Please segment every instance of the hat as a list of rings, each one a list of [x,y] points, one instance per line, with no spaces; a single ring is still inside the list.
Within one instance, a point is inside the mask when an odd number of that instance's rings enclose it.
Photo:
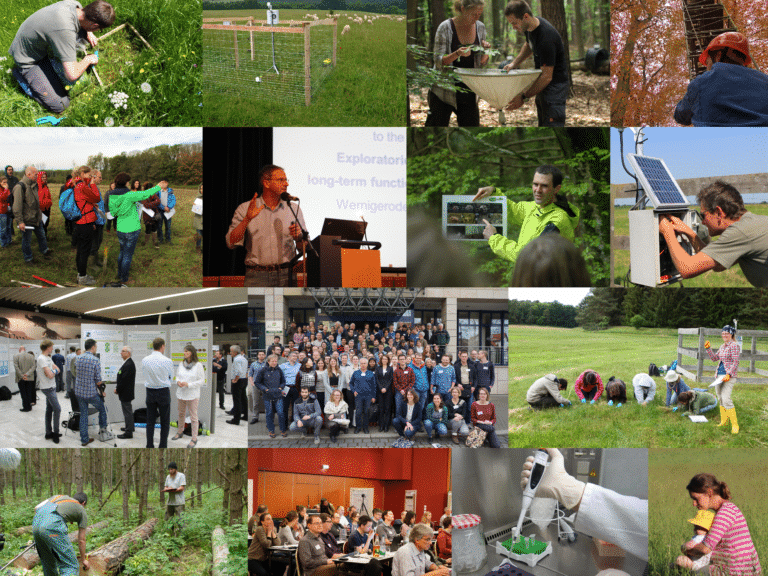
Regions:
[[[692,524],[703,528],[709,530],[712,524],[715,517],[715,512],[712,510],[699,510],[694,518],[687,520]]]
[[[736,330],[735,328],[729,325],[725,325],[722,330],[722,332],[727,332],[731,334],[733,336],[735,336]]]
[[[679,377],[678,373],[674,370],[670,370],[665,374],[664,378],[666,382],[672,383],[677,381]]]
[[[715,37],[709,44],[699,57],[699,63],[703,66],[705,66],[710,51],[730,48],[739,52],[745,56],[745,66],[749,66],[752,61],[749,52],[749,47],[748,42],[745,36],[738,32],[726,32]]]

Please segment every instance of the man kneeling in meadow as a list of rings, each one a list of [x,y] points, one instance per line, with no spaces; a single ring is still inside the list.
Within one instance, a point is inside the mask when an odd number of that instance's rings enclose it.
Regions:
[[[115,18],[114,8],[104,0],[96,0],[84,8],[75,0],[62,0],[35,12],[24,21],[17,32],[9,50],[16,63],[13,73],[25,93],[49,110],[59,115],[71,104],[64,83],[75,83],[88,67],[98,62],[97,55],[89,55],[77,62],[78,39],[85,38],[93,47],[98,43],[93,31],[111,26]]]

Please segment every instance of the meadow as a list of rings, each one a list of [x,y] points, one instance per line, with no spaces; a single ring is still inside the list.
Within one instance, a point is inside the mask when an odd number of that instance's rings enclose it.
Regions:
[[[752,286],[747,280],[738,265],[722,272],[708,272],[697,277],[685,280],[672,286],[689,288],[734,287],[742,287],[751,288]],[[630,250],[613,250],[614,266],[614,284],[623,284],[628,273],[630,265]],[[629,226],[628,207],[614,207],[614,236],[629,236]],[[768,204],[751,204],[746,207],[749,211],[759,215],[768,215]]]
[[[202,256],[195,251],[194,229],[191,208],[198,192],[197,188],[174,187],[171,182],[176,198],[176,213],[172,220],[172,244],[162,243],[157,250],[151,243],[143,244],[145,235],[143,226],[133,257],[128,285],[133,287],[200,286],[202,282]],[[41,256],[36,238],[33,233],[31,242],[34,261],[32,265],[26,265],[22,257],[19,232],[16,228],[11,246],[0,249],[0,286],[20,286],[14,280],[41,285],[46,285],[32,276],[36,275],[65,286],[77,285],[77,272],[75,266],[75,250],[71,245],[71,237],[65,233],[64,219],[58,207],[59,190],[61,183],[49,184],[54,204],[51,210],[51,222],[48,229],[48,245],[53,251],[52,260],[45,260]],[[116,232],[113,226],[111,231],[104,231],[102,244],[99,253],[99,259],[103,259],[105,265],[99,269],[93,266],[94,260],[90,258],[88,272],[96,281],[95,286],[103,286],[115,281],[117,277],[117,259],[119,248]],[[105,187],[103,183],[100,187],[104,193]]]
[[[761,481],[766,477],[768,454],[764,451],[731,449],[727,451],[697,447],[684,450],[649,450],[649,556],[650,574],[657,576],[669,576],[683,574],[670,566],[680,553],[680,546],[692,537],[692,525],[686,521],[697,514],[685,487],[695,474],[703,472],[714,474],[718,480],[727,484],[731,492],[732,501],[742,512],[747,522],[752,539],[762,563],[768,561],[768,505],[765,500],[761,484],[756,483],[757,478]]]
[[[635,401],[631,382],[636,373],[646,373],[651,362],[659,366],[673,362],[677,357],[677,331],[673,329],[617,327],[602,331],[529,326],[509,326],[509,447],[528,447],[552,445],[594,447],[637,447],[660,448],[702,446],[739,448],[768,446],[768,409],[765,385],[736,385],[733,396],[741,431],[737,436],[730,433],[730,426],[719,428],[719,409],[706,413],[708,423],[694,423],[665,407],[666,384],[662,377],[655,377],[657,391],[654,401],[645,407]],[[608,406],[604,394],[596,404],[581,404],[573,388],[576,378],[587,368],[597,371],[604,383],[613,375],[627,383],[627,403],[621,407]],[[568,381],[568,389],[562,394],[573,403],[571,408],[531,411],[526,401],[526,392],[533,382],[550,372]],[[684,338],[683,346],[695,347],[694,336]],[[696,384],[683,377],[687,384],[704,388],[711,382]],[[766,370],[768,362],[758,362],[757,366]],[[694,359],[688,358],[683,364],[692,364]],[[746,377],[743,366],[739,374]],[[715,365],[707,360],[705,367]]]
[[[90,68],[70,90],[71,105],[57,118],[65,118],[59,126],[201,126],[202,86],[200,74],[202,51],[200,24],[201,2],[197,0],[178,2],[171,0],[111,0],[117,14],[113,27],[95,32],[96,37],[100,37],[125,22],[129,23],[153,46],[151,51],[130,31],[124,28],[98,44],[100,62],[95,67],[105,85],[101,87]],[[6,10],[0,17],[0,51],[3,60],[0,64],[0,126],[36,126],[36,119],[52,114],[22,92],[11,72],[13,62],[7,52],[21,23],[32,13],[49,4],[51,0],[13,0],[13,10]],[[117,92],[128,95],[124,105],[118,107],[109,96]]]
[[[382,16],[372,23],[353,23],[354,12],[341,12],[338,22],[337,64],[324,79],[310,106],[305,106],[302,91],[299,104],[288,103],[282,98],[272,97],[266,87],[271,76],[262,74],[263,82],[255,83],[255,77],[242,82],[237,92],[219,93],[206,81],[203,102],[203,126],[401,126],[405,124],[406,99],[405,72],[405,21],[399,22]],[[264,20],[266,14],[251,10],[203,11],[203,18],[241,18],[249,16]],[[276,60],[279,64],[289,58],[293,67],[301,66],[298,73],[303,75],[303,43],[298,61],[294,55],[281,53],[276,39]],[[291,19],[303,20],[307,10],[281,10],[279,14],[281,23]],[[204,44],[203,67],[215,59],[214,45]],[[262,72],[267,73],[272,63],[270,54]],[[289,67],[280,73],[286,75],[297,73]],[[350,31],[342,36],[344,25],[350,25]],[[234,74],[235,68],[233,60],[229,74]],[[296,36],[292,34],[276,34],[275,36]],[[317,17],[324,18],[325,14],[319,13]],[[229,83],[229,77],[221,81]],[[367,15],[359,11],[358,16]]]

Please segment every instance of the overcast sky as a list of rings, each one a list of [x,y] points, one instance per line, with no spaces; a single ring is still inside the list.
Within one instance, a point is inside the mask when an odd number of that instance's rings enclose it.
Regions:
[[[138,151],[165,144],[169,145],[200,142],[202,138],[202,128],[31,128],[0,128],[0,140],[3,144],[0,159],[3,168],[10,163],[18,173],[27,165],[32,164],[39,168],[52,169],[70,169],[74,166],[85,164],[89,156],[101,153],[109,158],[125,152]]]
[[[557,301],[562,304],[576,306],[584,299],[589,292],[590,288],[509,288],[509,299],[513,300],[551,302]]]

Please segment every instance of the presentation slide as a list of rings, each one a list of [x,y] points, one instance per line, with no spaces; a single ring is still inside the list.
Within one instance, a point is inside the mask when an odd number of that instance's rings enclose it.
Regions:
[[[104,381],[115,382],[117,377],[117,373],[124,362],[120,354],[123,345],[124,333],[123,328],[106,328],[90,326],[83,324],[83,336],[81,344],[84,348],[84,341],[90,338],[95,339],[97,348],[96,355],[100,358],[101,376]]]
[[[159,330],[155,329],[148,330],[144,329],[140,330],[135,327],[129,327],[126,331],[127,341],[127,345],[132,348],[132,356],[136,369],[136,382],[144,383],[144,376],[142,360],[153,352],[152,343],[155,338],[160,337],[167,341],[167,332],[163,329]],[[166,351],[166,356],[170,355]]]
[[[325,218],[332,218],[367,222],[367,240],[381,242],[381,267],[406,267],[406,128],[275,128],[273,132],[273,162],[285,169],[289,184],[288,193],[299,198],[310,239],[319,236]]]

